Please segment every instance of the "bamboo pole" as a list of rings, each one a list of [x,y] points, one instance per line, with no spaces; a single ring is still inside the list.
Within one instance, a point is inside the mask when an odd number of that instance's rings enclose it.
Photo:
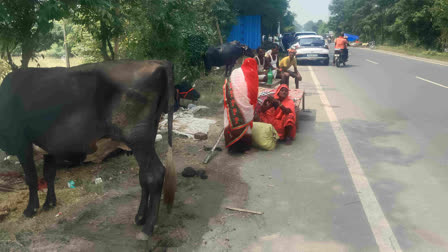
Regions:
[[[255,214],[261,215],[264,213],[262,212],[255,211],[244,209],[230,207],[226,207],[226,209],[232,210],[234,211],[243,212]]]

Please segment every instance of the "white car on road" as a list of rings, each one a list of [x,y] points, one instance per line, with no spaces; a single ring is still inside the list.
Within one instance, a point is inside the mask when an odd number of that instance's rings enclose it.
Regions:
[[[300,62],[309,61],[318,61],[325,65],[329,65],[329,51],[328,46],[326,42],[322,36],[318,35],[306,35],[300,36],[295,40],[297,41],[290,47],[297,51],[296,55],[297,63],[300,64]]]

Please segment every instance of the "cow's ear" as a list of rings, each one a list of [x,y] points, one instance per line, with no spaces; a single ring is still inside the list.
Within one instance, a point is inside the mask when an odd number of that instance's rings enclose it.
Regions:
[[[244,50],[248,50],[248,46],[246,45],[242,45],[242,47]]]
[[[196,84],[194,83],[192,86],[192,88],[195,88]]]

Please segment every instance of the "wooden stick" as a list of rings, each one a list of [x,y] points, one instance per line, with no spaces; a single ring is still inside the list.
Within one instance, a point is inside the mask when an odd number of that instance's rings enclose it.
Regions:
[[[224,134],[224,129],[223,129],[217,141],[209,153],[204,160],[203,163],[206,164],[209,162],[211,156],[215,150],[217,146]]]
[[[236,211],[249,213],[261,215],[264,213],[262,212],[255,211],[243,209],[230,207],[227,207],[225,208],[231,210]]]

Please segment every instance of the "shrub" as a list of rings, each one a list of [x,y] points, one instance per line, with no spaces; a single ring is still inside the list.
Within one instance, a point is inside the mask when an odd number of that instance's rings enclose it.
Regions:
[[[1,82],[6,75],[10,72],[11,72],[11,68],[10,66],[5,60],[1,59],[0,60],[0,84],[1,86]]]

